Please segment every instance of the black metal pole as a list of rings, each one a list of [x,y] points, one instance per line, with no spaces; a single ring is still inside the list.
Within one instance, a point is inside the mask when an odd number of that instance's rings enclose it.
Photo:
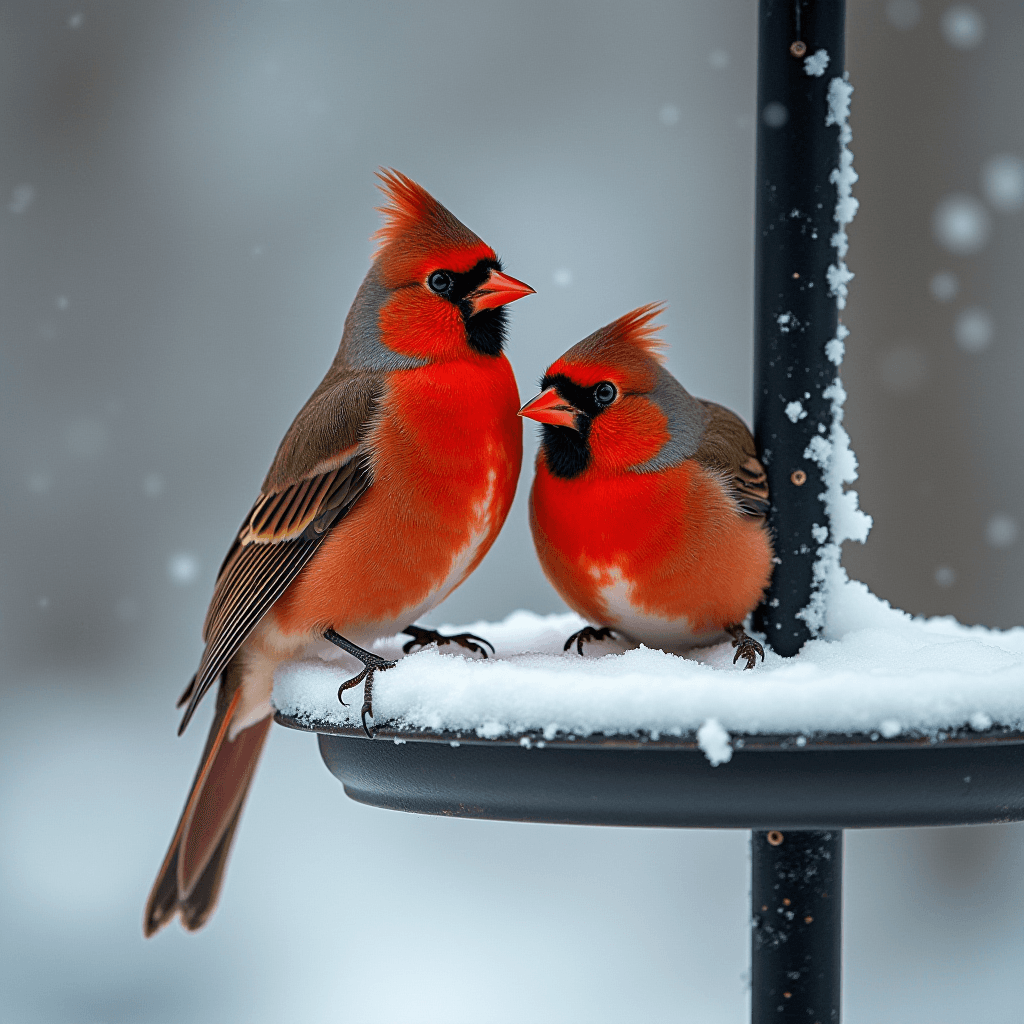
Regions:
[[[831,426],[831,402],[822,394],[836,376],[825,346],[837,333],[838,311],[827,270],[840,262],[834,245],[837,186],[830,178],[840,161],[839,124],[827,124],[829,84],[845,67],[845,0],[759,0],[755,286],[755,437],[768,477],[772,506],[769,517],[777,561],[768,595],[753,617],[774,650],[785,656],[794,656],[812,633],[800,613],[810,602],[820,529],[828,524],[820,497],[824,488],[821,466],[804,455],[812,439]],[[840,1018],[842,833],[838,832],[753,832],[752,837],[752,1022],[799,1021],[803,1024],[838,1024]]]
[[[752,832],[752,899],[753,913],[751,978],[752,999],[751,1024],[798,1021],[802,1024],[838,1024],[840,1017],[843,834],[840,830],[826,831]]]
[[[755,299],[755,436],[767,473],[773,506],[769,518],[778,560],[766,601],[755,613],[755,625],[766,633],[770,646],[784,656],[794,655],[811,633],[798,613],[810,603],[812,570],[818,545],[811,527],[828,525],[819,496],[823,490],[821,468],[803,455],[812,437],[831,424],[830,401],[821,394],[836,375],[824,349],[837,330],[837,301],[830,291],[827,269],[838,260],[832,241],[837,190],[829,175],[839,164],[839,127],[826,124],[828,84],[844,70],[845,0],[760,0],[759,15]],[[810,74],[805,63],[812,57],[811,71],[821,66],[820,50],[828,55],[822,74]]]

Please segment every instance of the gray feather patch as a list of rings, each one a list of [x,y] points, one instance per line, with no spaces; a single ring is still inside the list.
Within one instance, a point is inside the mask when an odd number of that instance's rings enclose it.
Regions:
[[[691,396],[667,370],[659,365],[656,384],[648,396],[664,413],[668,421],[667,428],[670,436],[668,440],[656,454],[645,462],[630,467],[630,471],[638,473],[656,472],[682,463],[695,455],[706,427],[711,417],[703,403]]]
[[[346,319],[344,331],[338,355],[344,359],[344,365],[353,369],[366,369],[380,372],[421,367],[427,364],[427,360],[415,358],[390,349],[382,341],[379,321],[380,311],[392,293],[383,283],[379,267],[374,263],[359,289]]]

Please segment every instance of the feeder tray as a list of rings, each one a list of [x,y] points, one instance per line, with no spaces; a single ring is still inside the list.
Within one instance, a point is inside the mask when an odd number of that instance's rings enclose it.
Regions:
[[[735,737],[731,760],[713,768],[693,735],[654,739],[634,736],[558,737],[547,741],[539,734],[485,740],[472,733],[411,731],[382,723],[371,742],[360,729],[305,722],[278,712],[275,720],[290,728],[317,733],[321,756],[348,796],[364,804],[401,811],[457,817],[570,824],[651,827],[826,830],[851,828],[960,825],[1024,820],[1024,732],[995,728],[982,734],[967,730],[948,733],[941,739],[924,736],[873,739],[867,734],[804,737],[755,735]]]

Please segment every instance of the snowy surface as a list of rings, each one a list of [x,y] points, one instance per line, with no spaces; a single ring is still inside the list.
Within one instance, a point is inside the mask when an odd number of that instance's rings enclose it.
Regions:
[[[1024,628],[1002,631],[962,626],[950,618],[914,619],[873,596],[861,583],[847,581],[832,593],[821,638],[809,641],[797,657],[785,660],[768,649],[765,662],[750,672],[732,664],[733,650],[728,642],[680,657],[644,648],[626,649],[612,641],[591,645],[586,657],[562,652],[562,643],[582,622],[573,614],[542,616],[520,610],[499,624],[475,623],[468,629],[494,642],[498,656],[485,661],[431,647],[403,658],[395,668],[376,676],[374,696],[376,718],[410,730],[453,730],[490,738],[531,735],[534,741],[566,734],[641,733],[656,737],[697,733],[700,746],[715,765],[730,759],[730,737],[739,734],[877,733],[888,738],[908,733],[937,733],[962,726],[985,731],[994,723],[1016,726],[1024,722]],[[356,690],[347,709],[337,703],[337,687],[357,666],[344,655],[332,662],[309,660],[282,666],[277,675],[273,703],[285,713],[311,723],[358,726],[360,698]],[[395,657],[399,643],[387,640],[375,650]]]

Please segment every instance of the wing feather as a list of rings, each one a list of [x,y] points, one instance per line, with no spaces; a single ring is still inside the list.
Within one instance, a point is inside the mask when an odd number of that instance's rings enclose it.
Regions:
[[[702,400],[711,416],[694,457],[701,464],[720,471],[725,475],[727,484],[740,512],[753,518],[765,519],[770,509],[770,500],[766,473],[758,458],[753,438],[743,421],[735,413],[716,403]]]
[[[202,631],[206,645],[196,677],[188,693],[188,704],[179,731],[183,731],[203,696],[221,675],[244,640],[318,550],[328,533],[344,518],[372,482],[365,452],[357,450],[343,465],[296,482],[278,492],[261,495],[243,524],[222,566]]]
[[[386,386],[383,372],[347,364],[345,336],[334,362],[283,438],[257,500],[242,525],[221,566],[202,632],[206,645],[198,671],[178,704],[188,703],[179,732],[184,729],[206,691],[219,678],[242,643],[319,548],[329,531],[343,520],[372,482],[367,440]]]
[[[345,516],[373,481],[365,457],[357,454],[343,466],[294,483],[278,495],[262,495],[243,524],[221,570],[202,632],[207,645],[188,698],[188,705],[178,731],[182,732],[208,689],[218,680],[232,657],[272,605],[284,593],[327,536],[329,531]],[[272,506],[273,514],[266,516],[267,506]]]

